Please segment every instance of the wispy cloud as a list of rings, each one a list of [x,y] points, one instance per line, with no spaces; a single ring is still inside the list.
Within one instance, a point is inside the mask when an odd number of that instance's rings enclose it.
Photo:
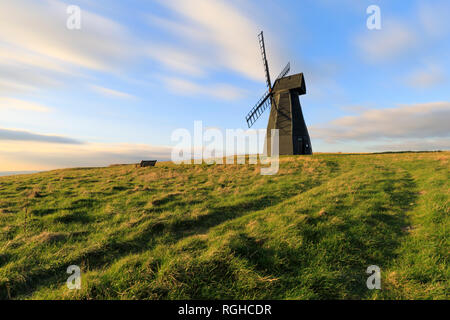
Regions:
[[[400,21],[394,20],[387,20],[383,22],[382,30],[370,31],[368,30],[361,34],[356,38],[356,43],[365,59],[369,61],[383,61],[395,58],[415,47],[418,43],[417,35],[409,25]]]
[[[448,80],[444,72],[444,68],[437,65],[429,65],[425,67],[414,71],[407,75],[405,79],[405,83],[409,86],[413,88],[420,89],[428,88],[445,84]]]
[[[149,57],[157,61],[170,70],[174,72],[196,77],[203,76],[207,74],[206,70],[207,62],[206,58],[202,59],[200,57],[188,52],[184,52],[178,48],[163,46],[153,46],[147,49],[147,53]]]
[[[170,160],[171,148],[163,146],[155,146],[140,144],[114,144],[90,143],[74,145],[68,144],[51,144],[39,142],[7,141],[0,140],[0,171],[41,170],[47,170],[59,168],[77,167],[84,166],[107,166],[111,164],[126,163],[136,163],[144,159]]]
[[[0,92],[27,92],[67,84],[69,79],[79,76],[88,71],[115,72],[130,60],[130,56],[134,55],[128,48],[132,38],[124,27],[112,20],[88,11],[82,7],[82,22],[80,30],[69,30],[66,26],[68,4],[58,0],[46,0],[40,1],[24,0],[0,1]]]
[[[442,1],[425,2],[421,2],[421,3],[418,9],[419,14],[419,21],[424,29],[428,35],[435,37],[442,37],[450,32],[450,22],[448,18],[450,14],[450,4],[446,1]]]
[[[25,84],[19,81],[16,81],[8,79],[2,79],[0,76],[0,93],[4,94],[8,94],[26,92],[33,92],[38,90],[37,87],[33,86],[34,85]]]
[[[119,98],[128,99],[132,99],[136,97],[132,95],[121,91],[120,91],[95,85],[92,85],[90,86],[92,90],[101,94],[105,96]]]
[[[171,77],[163,77],[162,80],[171,92],[175,94],[189,95],[191,96],[198,95],[207,96],[219,99],[226,100],[235,100],[241,98],[244,94],[243,90],[234,86],[229,85],[225,84],[215,84],[209,85],[199,84],[194,82],[179,78]]]
[[[382,14],[382,26],[381,30],[366,30],[358,35],[355,39],[356,45],[365,59],[372,62],[383,62],[413,55],[417,55],[435,47],[441,41],[447,41],[443,38],[450,33],[450,22],[448,18],[450,11],[450,4],[445,0],[438,0],[427,2],[420,2],[412,12],[401,18],[392,16],[386,17]]]
[[[193,44],[188,50],[180,50],[180,52],[192,54],[200,54],[195,49],[199,47],[204,48],[205,57],[214,63],[216,68],[224,68],[245,76],[251,79],[262,80],[263,74],[259,57],[259,49],[257,45],[256,34],[260,31],[256,22],[241,10],[230,2],[218,0],[195,0],[189,1],[173,0],[159,2],[176,14],[177,20],[171,20],[160,18],[150,18],[152,23]],[[198,68],[206,68],[199,64]],[[184,58],[180,56],[180,63]]]
[[[0,39],[8,44],[48,57],[81,67],[98,70],[110,70],[114,67],[109,62],[127,56],[126,47],[118,45],[118,41],[125,42],[126,32],[123,27],[111,20],[85,10],[82,13],[82,25],[81,30],[70,30],[66,28],[66,21],[68,17],[66,10],[68,5],[63,2],[55,0],[36,1],[16,0],[12,2],[0,2]]]
[[[3,109],[11,109],[28,111],[41,112],[48,112],[52,109],[51,108],[44,105],[33,102],[18,99],[6,97],[0,97],[0,110]]]
[[[46,135],[19,130],[3,129],[0,128],[0,141],[36,141],[48,143],[65,144],[82,144],[83,142],[74,139],[61,136],[53,135]]]
[[[210,79],[211,74],[218,71],[231,72],[255,80],[264,79],[256,35],[260,30],[255,20],[240,7],[238,2],[233,3],[220,0],[193,0],[188,3],[180,0],[159,1],[161,7],[165,8],[168,17],[147,16],[149,24],[175,36],[166,38],[167,42],[146,44],[131,34],[127,28],[109,18],[94,13],[82,7],[81,30],[68,30],[66,26],[68,4],[59,0],[44,0],[39,2],[30,0],[17,0],[9,3],[0,2],[0,93],[24,93],[68,85],[76,77],[83,76],[91,72],[115,72],[140,59],[150,58],[157,62],[165,69],[188,82],[192,82],[192,77]],[[194,89],[188,91],[226,99],[234,99],[239,95],[227,84],[213,83],[208,84],[202,88],[198,81]],[[121,98],[131,98],[127,92],[96,86],[93,90],[110,97]],[[268,50],[271,56],[277,57],[273,50]],[[281,65],[274,59],[270,59],[276,65]],[[137,50],[129,50],[130,46]]]
[[[260,31],[261,24],[243,8],[241,3],[221,0],[194,0],[188,1],[176,0],[158,1],[167,11],[167,17],[156,16],[152,15],[147,16],[150,25],[156,27],[170,35],[168,39],[177,39],[177,45],[161,44],[154,44],[147,50],[148,56],[172,73],[162,81],[170,91],[178,94],[210,96],[217,99],[232,100],[241,98],[244,94],[241,90],[227,83],[215,83],[211,80],[206,84],[204,79],[210,79],[211,74],[221,72],[231,73],[236,76],[258,81],[264,81],[264,73],[260,57],[261,53],[258,46],[257,35]],[[275,45],[268,49],[269,60],[273,66],[283,66]],[[194,82],[191,78],[202,79]],[[279,72],[275,68],[270,71]],[[279,39],[273,39],[272,44]]]
[[[0,92],[3,92],[9,95],[17,93],[33,93],[43,89],[51,89],[60,87],[62,83],[61,78],[58,73],[43,70],[38,67],[24,64],[19,64],[8,60],[0,61]]]
[[[337,119],[327,124],[319,126],[312,126],[311,131],[314,138],[321,139],[329,143],[335,143],[345,141],[360,141],[371,142],[386,138],[398,139],[450,137],[450,130],[448,125],[450,122],[450,102],[434,102],[429,103],[410,105],[403,105],[397,108],[379,109],[369,109],[356,116],[348,116]]]
[[[73,71],[69,69],[67,65],[64,65],[61,60],[57,60],[53,58],[33,52],[26,51],[16,46],[12,45],[8,45],[4,43],[0,43],[0,64],[6,65],[10,65],[16,67],[31,66],[41,70],[46,70],[58,72],[63,73],[72,73]]]

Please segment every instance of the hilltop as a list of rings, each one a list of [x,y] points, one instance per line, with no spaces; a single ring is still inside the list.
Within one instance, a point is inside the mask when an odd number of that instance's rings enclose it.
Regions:
[[[160,163],[150,168],[136,168],[131,165],[97,168],[66,169],[19,176],[0,177],[0,299],[244,299],[449,299],[449,164],[450,152],[430,153],[354,154],[327,154],[281,157],[279,174],[272,176],[259,175],[259,165],[179,165]],[[366,286],[366,268],[374,264],[381,268],[382,290],[368,290]],[[82,271],[82,286],[80,290],[70,290],[66,287],[67,269],[69,265],[79,265]]]

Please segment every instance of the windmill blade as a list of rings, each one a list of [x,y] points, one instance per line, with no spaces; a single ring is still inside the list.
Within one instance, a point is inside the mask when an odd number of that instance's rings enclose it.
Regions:
[[[289,73],[290,69],[290,62],[288,62],[288,64],[286,66],[276,79],[275,81],[276,81],[284,77]]]
[[[269,107],[271,103],[270,99],[271,95],[270,91],[267,91],[261,98],[257,103],[251,110],[246,117],[246,120],[249,128],[252,126],[265,110]]]
[[[268,64],[266,55],[264,39],[263,32],[261,31],[262,32],[258,35],[259,39],[259,43],[261,51],[264,67],[265,69],[266,81],[269,91],[269,93],[272,89]]]

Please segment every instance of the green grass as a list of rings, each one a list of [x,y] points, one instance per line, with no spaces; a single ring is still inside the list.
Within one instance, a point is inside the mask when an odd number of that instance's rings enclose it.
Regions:
[[[282,157],[278,175],[261,176],[257,165],[177,165],[159,162],[155,168],[138,168],[127,166],[59,170],[35,174],[0,178],[0,299],[448,299],[450,295],[449,278],[449,152],[430,153],[373,154],[365,155],[318,154],[313,156]],[[68,265],[79,265],[82,270],[82,290],[69,290],[65,285]],[[366,270],[371,264],[381,267],[382,290],[368,290],[366,286]]]

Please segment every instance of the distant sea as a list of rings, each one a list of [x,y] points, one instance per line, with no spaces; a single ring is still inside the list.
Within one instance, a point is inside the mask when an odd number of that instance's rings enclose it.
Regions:
[[[0,176],[7,176],[23,174],[30,174],[35,173],[40,171],[9,171],[1,172],[0,170]]]

